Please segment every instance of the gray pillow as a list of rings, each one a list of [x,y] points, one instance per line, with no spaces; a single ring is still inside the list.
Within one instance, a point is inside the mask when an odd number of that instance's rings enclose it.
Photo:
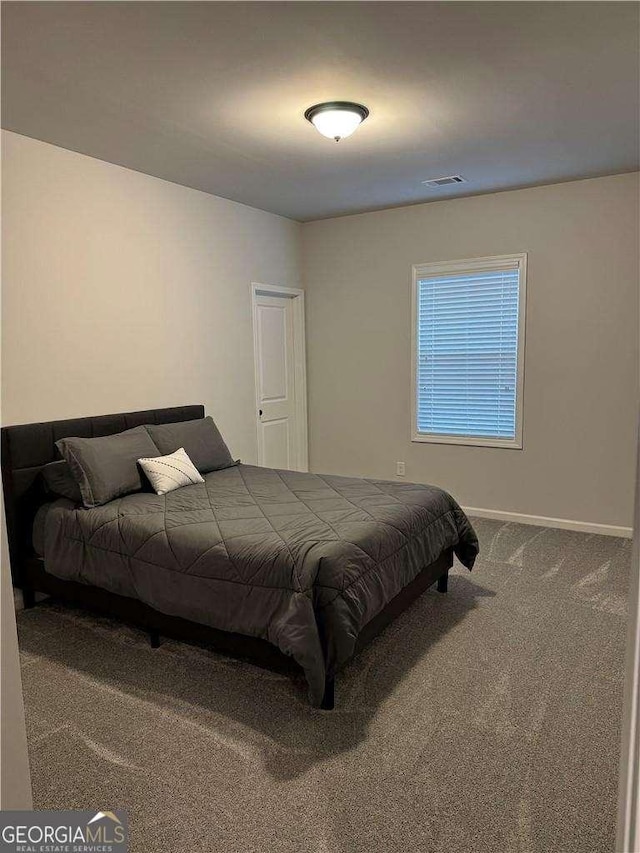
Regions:
[[[63,438],[56,442],[56,446],[69,465],[74,478],[79,486],[84,506],[90,508],[104,504],[116,497],[141,490],[143,485],[142,475],[136,461],[142,457],[153,457],[161,455],[144,426],[139,426],[114,435],[92,438]]]
[[[82,503],[82,497],[79,486],[74,477],[68,463],[64,460],[50,462],[42,468],[42,474],[47,491],[57,496],[66,498],[76,503]]]
[[[146,426],[150,436],[162,455],[174,453],[178,449],[183,448],[199,472],[204,473],[230,467],[238,463],[233,459],[211,416],[201,419],[172,423]]]

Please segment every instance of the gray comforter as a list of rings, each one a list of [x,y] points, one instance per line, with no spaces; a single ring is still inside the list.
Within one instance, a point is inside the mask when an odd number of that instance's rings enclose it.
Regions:
[[[95,509],[79,509],[64,499],[53,504],[45,520],[44,553],[46,570],[61,578],[86,582],[125,596],[138,598],[158,610],[226,630],[265,638],[296,660],[305,670],[313,705],[320,705],[326,672],[332,672],[352,655],[360,629],[425,567],[451,546],[463,564],[471,570],[479,547],[475,532],[457,503],[443,490],[430,486],[309,474],[240,465],[206,475],[205,483],[184,487],[161,497],[147,492],[132,494]],[[319,620],[324,627],[324,643],[319,636]]]

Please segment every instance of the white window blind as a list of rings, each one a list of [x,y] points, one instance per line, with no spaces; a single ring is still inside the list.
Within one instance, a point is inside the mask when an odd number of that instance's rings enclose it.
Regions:
[[[492,268],[483,262],[474,270],[472,262],[461,262],[459,270],[445,267],[443,271],[426,271],[417,267],[415,281],[416,330],[415,339],[415,432],[420,436],[458,437],[476,439],[484,443],[514,444],[518,441],[519,351],[521,264],[516,258],[511,261],[501,259]]]

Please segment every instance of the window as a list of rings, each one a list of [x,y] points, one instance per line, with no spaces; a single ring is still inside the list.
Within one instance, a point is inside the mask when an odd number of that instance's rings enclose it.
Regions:
[[[413,335],[412,440],[517,448],[522,448],[522,409],[525,299],[526,289],[526,254],[413,266]]]

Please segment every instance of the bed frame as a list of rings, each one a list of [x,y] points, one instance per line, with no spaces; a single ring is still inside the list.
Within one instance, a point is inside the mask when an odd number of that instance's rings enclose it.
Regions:
[[[58,458],[55,443],[60,438],[73,436],[94,437],[112,434],[143,424],[185,421],[204,417],[204,405],[187,406],[5,427],[1,429],[1,464],[8,542],[13,585],[21,590],[25,608],[35,607],[37,591],[57,599],[114,616],[148,632],[152,648],[159,647],[161,636],[213,646],[217,651],[251,661],[261,666],[286,672],[301,671],[297,664],[266,640],[219,630],[181,618],[164,614],[136,599],[121,596],[94,586],[60,579],[46,572],[43,559],[36,554],[31,541],[33,521],[38,508],[48,500],[40,473],[44,465]],[[429,565],[362,629],[358,637],[354,655],[363,648],[430,586],[436,583],[439,592],[447,592],[448,572],[453,563],[453,550],[447,548],[436,561]],[[326,672],[322,709],[329,710],[334,707],[334,672]]]

